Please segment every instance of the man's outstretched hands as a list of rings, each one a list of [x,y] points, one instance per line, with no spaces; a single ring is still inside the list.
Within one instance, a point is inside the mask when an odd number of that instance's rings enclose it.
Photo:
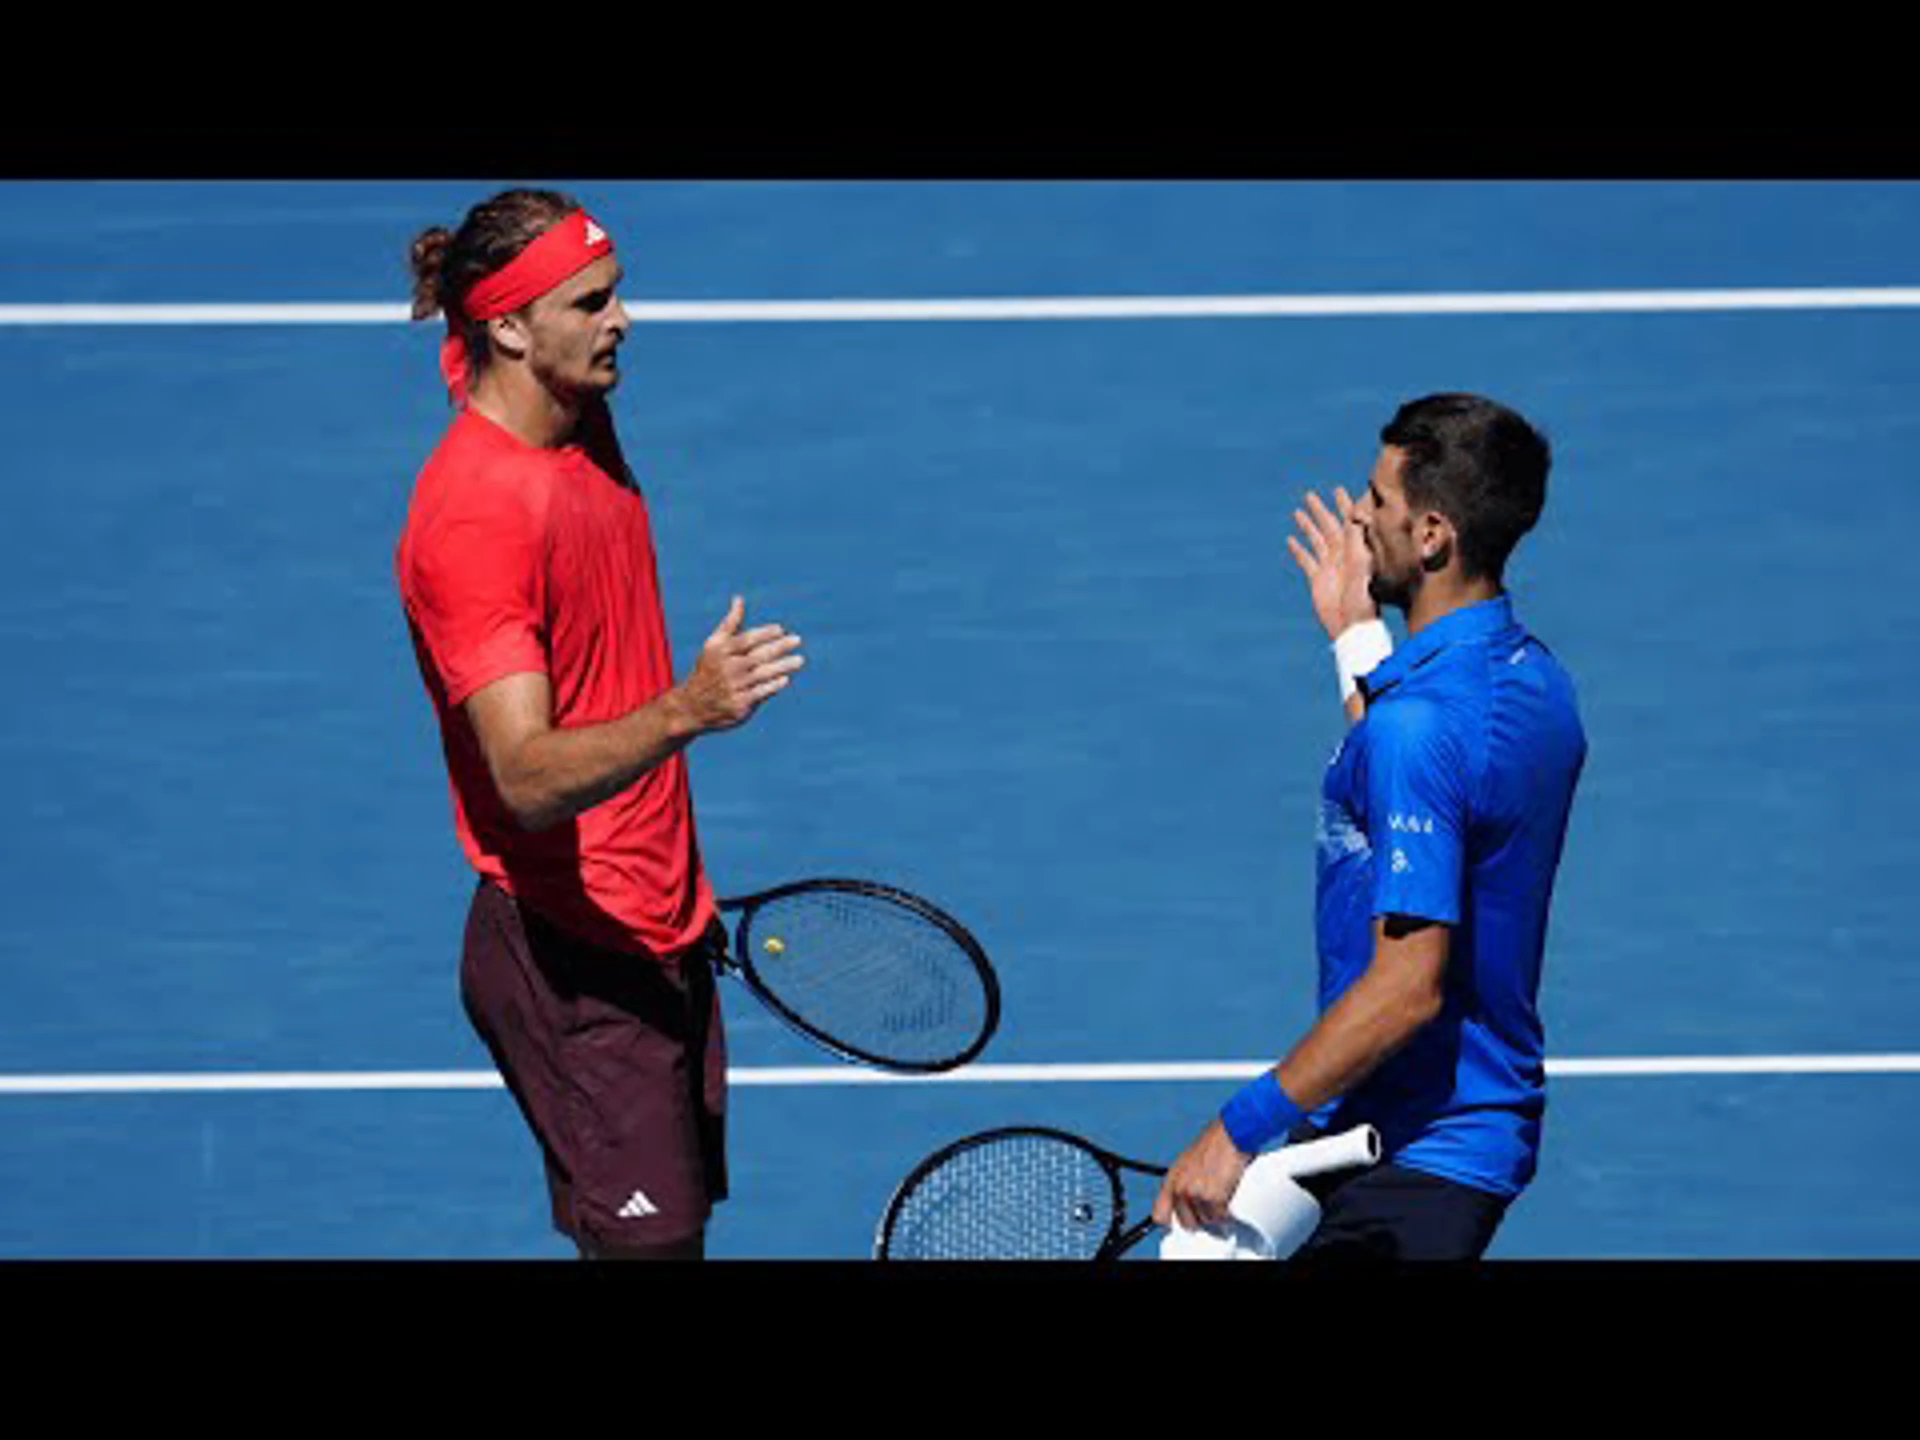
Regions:
[[[705,642],[695,668],[680,687],[688,712],[697,729],[703,732],[731,729],[745,722],[763,702],[789,685],[793,673],[806,663],[798,651],[802,640],[775,623],[742,630],[746,602],[736,595],[725,616]]]
[[[1379,610],[1368,589],[1373,567],[1354,503],[1341,486],[1334,489],[1335,510],[1330,510],[1315,492],[1307,492],[1303,509],[1296,509],[1293,518],[1306,543],[1288,535],[1287,548],[1307,580],[1312,607],[1331,640],[1355,624],[1378,618]]]

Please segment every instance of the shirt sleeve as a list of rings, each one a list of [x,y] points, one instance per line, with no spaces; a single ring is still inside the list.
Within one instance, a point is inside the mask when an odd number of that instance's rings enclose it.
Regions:
[[[1464,748],[1447,726],[1442,711],[1422,700],[1380,702],[1367,713],[1367,829],[1374,862],[1372,915],[1399,914],[1451,925],[1460,922],[1468,818],[1468,778]]]
[[[420,533],[403,579],[405,602],[444,685],[449,705],[458,706],[483,687],[509,674],[549,672],[542,592],[542,543],[536,519],[527,502],[510,487],[475,484]]]

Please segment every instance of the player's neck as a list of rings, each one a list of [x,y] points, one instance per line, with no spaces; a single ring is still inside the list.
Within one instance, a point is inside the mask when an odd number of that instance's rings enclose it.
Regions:
[[[580,421],[580,407],[551,391],[519,366],[499,364],[484,373],[474,388],[469,403],[482,416],[505,429],[524,443],[535,448],[554,448],[572,441]]]
[[[1415,634],[1428,625],[1457,610],[1495,598],[1503,592],[1499,582],[1485,578],[1466,579],[1450,567],[1427,578],[1414,595],[1407,611],[1407,627],[1409,635]]]

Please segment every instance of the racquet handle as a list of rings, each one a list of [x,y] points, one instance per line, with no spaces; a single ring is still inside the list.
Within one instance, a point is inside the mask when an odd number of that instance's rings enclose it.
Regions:
[[[1257,1156],[1250,1163],[1241,1183],[1242,1190],[1257,1175],[1276,1174],[1296,1179],[1377,1163],[1381,1154],[1381,1142],[1377,1130],[1372,1125],[1362,1125],[1336,1135],[1292,1145],[1285,1145]]]
[[[1160,1251],[1162,1260],[1266,1260],[1286,1258],[1305,1241],[1320,1221],[1321,1206],[1298,1182],[1303,1177],[1372,1164],[1380,1158],[1381,1144],[1376,1129],[1362,1125],[1341,1134],[1265,1152],[1251,1161],[1228,1205],[1228,1219],[1220,1225],[1189,1232],[1176,1223],[1163,1238]]]

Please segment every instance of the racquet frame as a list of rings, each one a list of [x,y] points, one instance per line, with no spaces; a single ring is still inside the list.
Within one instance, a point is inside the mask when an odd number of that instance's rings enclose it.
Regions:
[[[997,977],[982,946],[963,924],[926,899],[893,886],[867,880],[831,877],[794,881],[742,896],[717,900],[719,910],[738,913],[729,950],[715,958],[720,969],[734,975],[764,1005],[795,1032],[841,1058],[899,1073],[926,1074],[948,1071],[969,1063],[983,1050],[997,1028],[1000,1012],[1000,995]],[[802,893],[836,893],[883,900],[900,907],[931,924],[952,940],[970,958],[982,988],[986,1010],[979,1032],[958,1054],[934,1060],[903,1060],[869,1052],[815,1026],[783,1003],[761,978],[754,963],[751,936],[755,914],[768,903]]]
[[[1091,1259],[1096,1262],[1116,1260],[1153,1230],[1151,1214],[1127,1226],[1123,1178],[1128,1171],[1151,1177],[1165,1177],[1166,1167],[1121,1156],[1075,1134],[1047,1126],[1020,1125],[994,1128],[958,1139],[929,1154],[902,1179],[889,1201],[876,1231],[874,1259],[888,1260],[891,1237],[897,1218],[922,1181],[958,1154],[1010,1138],[1041,1138],[1063,1143],[1086,1153],[1098,1164],[1113,1190],[1110,1226]]]

